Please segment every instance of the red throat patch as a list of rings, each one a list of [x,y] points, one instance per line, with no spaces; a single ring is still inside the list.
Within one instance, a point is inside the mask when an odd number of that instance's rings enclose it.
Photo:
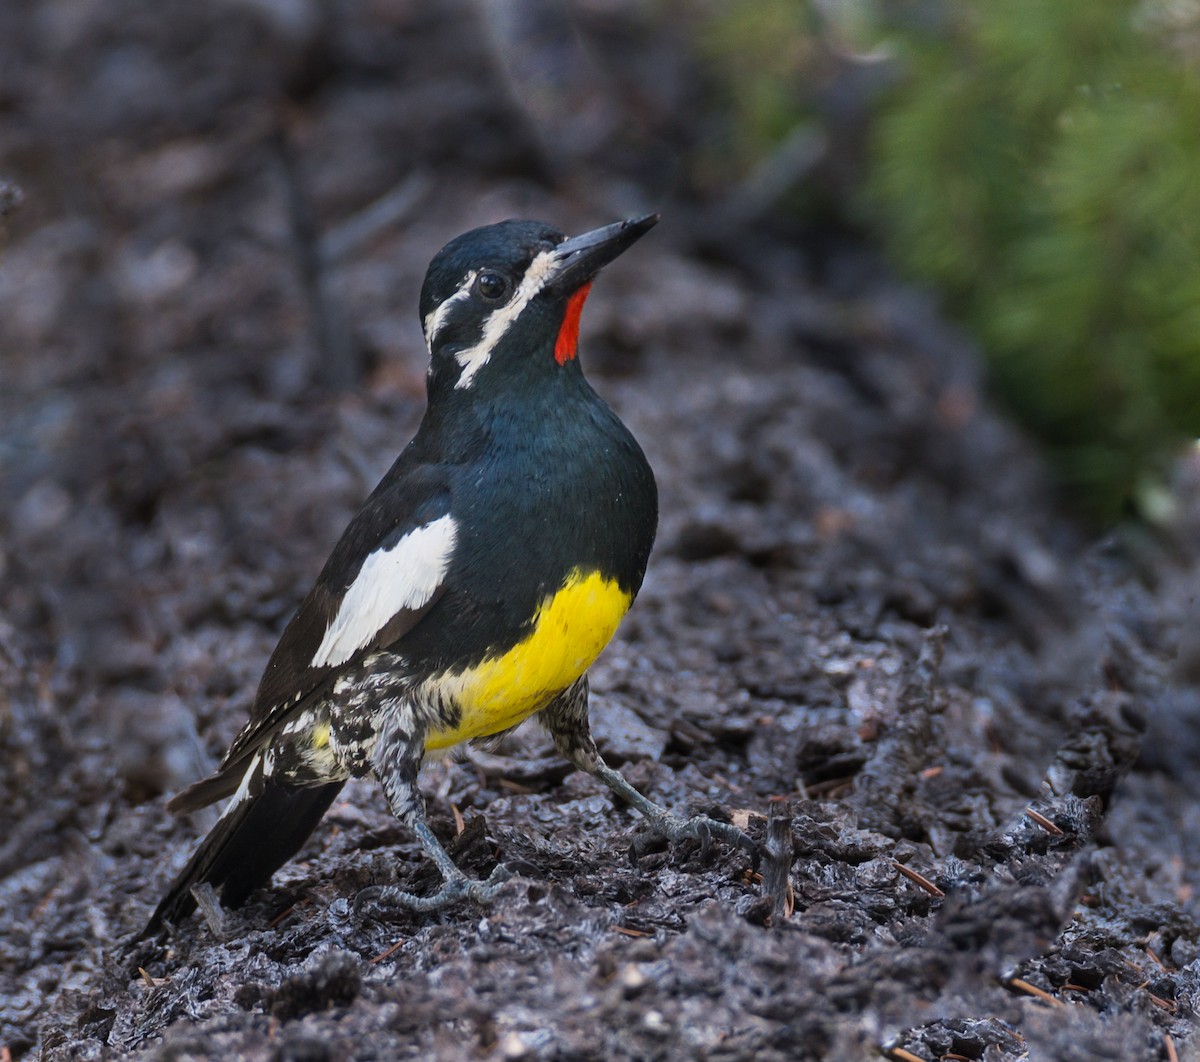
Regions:
[[[568,301],[561,327],[556,340],[554,356],[557,363],[563,365],[577,356],[578,340],[582,310],[592,285],[589,281],[572,294]]]

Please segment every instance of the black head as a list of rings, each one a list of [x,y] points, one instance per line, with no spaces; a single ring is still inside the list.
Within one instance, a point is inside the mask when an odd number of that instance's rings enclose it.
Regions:
[[[420,312],[425,337],[431,353],[431,375],[461,390],[472,388],[481,372],[520,371],[523,364],[543,372],[574,359],[580,309],[594,275],[657,223],[657,214],[596,229],[572,239],[541,222],[510,220],[469,231],[448,243],[431,262],[421,291]]]

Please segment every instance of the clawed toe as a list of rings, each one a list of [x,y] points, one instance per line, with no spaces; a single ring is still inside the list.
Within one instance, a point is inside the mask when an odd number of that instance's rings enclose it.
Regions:
[[[378,904],[381,894],[385,891],[383,886],[370,886],[361,890],[355,895],[352,905],[354,916],[360,916],[373,905]]]
[[[480,904],[487,904],[491,902],[504,884],[514,876],[513,872],[504,865],[497,865],[487,879],[483,881],[468,878],[465,897],[471,899]]]
[[[653,832],[673,843],[687,839],[699,841],[706,856],[713,837],[747,853],[756,869],[760,859],[757,846],[750,837],[731,823],[722,822],[703,815],[685,819],[663,808],[644,796],[616,771],[599,760],[590,770],[613,791],[645,816]]]
[[[749,835],[742,830],[730,823],[725,823],[705,817],[705,822],[710,833],[731,847],[741,849],[752,860],[753,866],[757,868],[760,858],[760,852],[758,846]]]
[[[458,874],[446,880],[438,891],[428,896],[419,896],[393,886],[371,886],[360,891],[355,898],[354,907],[357,916],[371,907],[382,910],[399,908],[417,912],[426,912],[445,908],[463,900],[469,900],[485,905],[491,902],[502,886],[513,876],[511,871],[499,864],[487,879],[482,881]]]
[[[700,815],[685,819],[670,815],[652,824],[655,830],[673,844],[685,840],[695,840],[701,844],[702,856],[706,858],[714,839],[745,852],[756,868],[760,859],[759,847],[748,835],[734,825]]]

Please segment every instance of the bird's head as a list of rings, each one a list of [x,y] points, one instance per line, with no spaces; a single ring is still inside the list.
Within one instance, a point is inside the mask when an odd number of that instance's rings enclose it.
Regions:
[[[471,389],[484,377],[550,373],[575,359],[581,308],[596,274],[658,222],[655,214],[606,226],[569,239],[548,224],[513,219],[469,231],[448,243],[431,262],[421,292],[420,311],[424,334],[431,356],[430,376],[459,391]]]

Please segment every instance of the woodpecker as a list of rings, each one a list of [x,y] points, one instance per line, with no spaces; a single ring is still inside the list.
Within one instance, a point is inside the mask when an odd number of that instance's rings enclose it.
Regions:
[[[502,865],[484,882],[466,877],[426,825],[417,772],[428,753],[502,733],[537,714],[562,757],[597,777],[646,816],[654,830],[670,839],[717,837],[754,850],[747,838],[731,825],[700,817],[684,819],[652,803],[602,760],[589,730],[587,670],[614,634],[641,585],[657,527],[657,489],[649,464],[631,433],[585,380],[577,354],[580,314],[596,274],[657,224],[655,214],[599,228],[571,239],[542,222],[511,220],[469,231],[447,244],[431,262],[420,295],[420,315],[428,350],[427,407],[418,431],[348,526],[269,659],[247,722],[214,774],[178,794],[167,806],[179,814],[231,797],[223,813],[159,904],[141,936],[178,922],[196,907],[192,887],[211,882],[225,906],[236,907],[298,851],[348,779],[375,775],[394,813],[415,835],[444,878],[437,892],[421,897],[391,886],[366,888],[356,899],[426,911],[468,898],[486,904],[509,875]]]

